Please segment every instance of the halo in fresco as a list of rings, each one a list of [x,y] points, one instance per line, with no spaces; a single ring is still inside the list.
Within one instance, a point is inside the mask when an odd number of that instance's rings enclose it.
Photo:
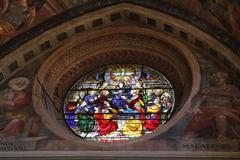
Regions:
[[[168,80],[160,73],[146,66],[131,64],[117,64],[98,69],[91,73],[84,76],[78,81],[73,86],[68,92],[64,102],[63,112],[66,123],[71,130],[82,139],[101,142],[113,142],[129,140],[154,132],[168,121],[174,109],[175,99],[174,89]]]

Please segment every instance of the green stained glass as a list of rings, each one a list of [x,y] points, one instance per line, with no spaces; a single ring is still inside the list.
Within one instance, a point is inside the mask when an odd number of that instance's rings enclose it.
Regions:
[[[158,129],[168,121],[174,109],[175,103],[175,94],[171,84],[163,75],[155,70],[145,66],[132,64],[117,64],[98,69],[80,78],[80,80],[75,83],[68,92],[65,99],[63,108],[64,118],[69,128],[77,135],[81,138],[88,140],[103,142],[113,142],[133,139],[153,132]]]

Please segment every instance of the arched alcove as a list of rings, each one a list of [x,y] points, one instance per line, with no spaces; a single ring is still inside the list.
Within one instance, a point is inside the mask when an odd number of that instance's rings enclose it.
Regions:
[[[46,104],[42,98],[43,94],[42,89],[45,88],[50,97],[54,100],[56,106],[61,107],[68,89],[82,76],[95,69],[109,65],[125,63],[145,65],[150,67],[164,74],[172,84],[176,92],[176,108],[172,118],[167,124],[158,129],[154,133],[146,135],[136,139],[124,142],[117,142],[109,145],[103,144],[97,144],[103,146],[108,146],[132,143],[145,140],[165,132],[184,116],[190,105],[191,98],[194,96],[199,88],[201,77],[198,63],[192,53],[185,45],[162,33],[139,27],[127,25],[123,26],[111,28],[106,28],[87,33],[82,40],[76,37],[71,41],[57,50],[43,63],[36,76],[33,88],[33,92],[38,96],[33,97],[33,101],[36,111],[42,118],[45,125],[53,132],[62,138],[74,141],[76,143],[96,144],[98,142],[86,142],[75,135],[66,127],[64,122],[56,118],[58,114],[52,105],[50,109],[46,109]],[[39,80],[43,86],[39,85]]]

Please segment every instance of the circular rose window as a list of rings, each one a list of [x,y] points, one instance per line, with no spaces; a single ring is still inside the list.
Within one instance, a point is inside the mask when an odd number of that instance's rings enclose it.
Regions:
[[[71,87],[66,96],[64,103],[64,118],[66,123],[73,132],[81,138],[87,140],[103,142],[112,142],[130,140],[153,132],[168,121],[174,108],[175,100],[174,90],[168,80],[160,73],[155,70],[145,66],[129,64],[120,64],[118,65],[113,65],[98,69],[84,76]]]

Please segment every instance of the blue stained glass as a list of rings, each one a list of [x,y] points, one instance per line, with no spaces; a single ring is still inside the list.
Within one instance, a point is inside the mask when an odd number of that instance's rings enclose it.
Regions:
[[[96,80],[98,81],[100,77],[99,73],[96,73]]]
[[[66,121],[70,128],[71,127],[76,127],[76,123],[77,124],[75,120],[75,116],[73,115],[66,115],[65,117]]]
[[[117,64],[98,69],[95,71],[80,78],[68,92],[64,102],[63,112],[66,123],[75,134],[84,139],[89,140],[103,142],[113,142],[133,139],[153,132],[158,129],[168,121],[174,109],[175,103],[175,94],[171,84],[163,75],[155,70],[145,66],[129,64]]]
[[[149,79],[150,79],[150,74],[148,72],[146,78]]]

